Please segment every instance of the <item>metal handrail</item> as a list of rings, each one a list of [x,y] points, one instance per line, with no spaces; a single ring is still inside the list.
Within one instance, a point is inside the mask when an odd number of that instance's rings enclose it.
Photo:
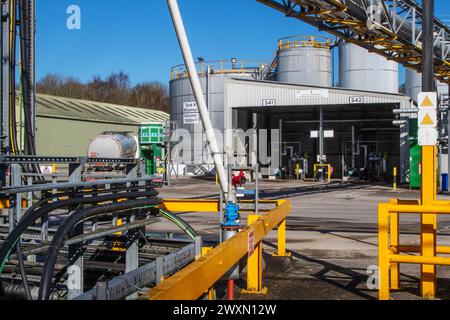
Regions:
[[[210,67],[213,74],[251,73],[255,73],[259,71],[262,66],[269,67],[269,62],[262,60],[236,60],[236,63],[229,59],[227,60],[223,60],[218,60],[197,62],[196,65],[197,70],[200,76],[204,77],[206,75],[208,67]],[[170,75],[170,80],[179,79],[188,77],[188,73],[184,64],[180,64],[175,66],[171,68]]]
[[[331,45],[331,41],[329,38],[321,36],[295,36],[283,38],[278,41],[278,48],[281,49],[308,47],[330,49]]]

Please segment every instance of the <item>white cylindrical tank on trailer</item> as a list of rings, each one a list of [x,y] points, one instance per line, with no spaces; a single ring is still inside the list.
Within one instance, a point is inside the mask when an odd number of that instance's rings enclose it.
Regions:
[[[138,148],[135,138],[123,133],[106,132],[94,138],[90,143],[88,149],[88,157],[93,158],[122,159],[134,159]]]
[[[387,93],[399,93],[399,68],[398,63],[389,60],[377,54],[368,52],[367,50],[357,45],[350,43],[343,43],[339,45],[339,87],[355,90],[373,91]]]

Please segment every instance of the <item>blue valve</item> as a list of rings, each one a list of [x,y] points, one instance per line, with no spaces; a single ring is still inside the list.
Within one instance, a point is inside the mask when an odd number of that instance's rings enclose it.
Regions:
[[[224,217],[225,222],[224,220],[223,226],[228,227],[235,227],[239,226],[239,221],[238,223],[239,217],[239,212],[240,208],[238,204],[229,202],[226,206]]]

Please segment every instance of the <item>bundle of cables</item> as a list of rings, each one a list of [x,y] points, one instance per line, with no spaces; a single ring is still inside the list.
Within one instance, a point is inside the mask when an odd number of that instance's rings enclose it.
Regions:
[[[40,219],[47,217],[49,213],[62,208],[70,208],[74,209],[56,231],[48,250],[39,290],[39,299],[46,300],[50,297],[55,266],[60,251],[71,232],[82,222],[90,219],[121,212],[129,212],[144,208],[150,211],[161,204],[161,199],[157,198],[158,193],[151,184],[150,186],[125,187],[121,189],[114,189],[114,194],[109,190],[100,190],[61,193],[44,198],[27,210],[17,225],[0,247],[0,276],[13,250],[16,249],[25,295],[28,300],[32,300],[30,288],[27,279],[20,244],[21,237],[25,231]],[[189,224],[179,217],[165,210],[158,209],[158,215],[174,223],[194,241],[197,234]],[[97,204],[121,199],[121,202],[102,205]],[[90,204],[89,208],[83,207]]]

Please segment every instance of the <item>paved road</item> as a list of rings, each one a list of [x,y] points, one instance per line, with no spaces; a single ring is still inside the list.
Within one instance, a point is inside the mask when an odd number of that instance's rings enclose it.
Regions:
[[[377,205],[392,198],[415,199],[420,197],[420,192],[401,189],[394,191],[386,187],[361,185],[332,186],[328,188],[307,183],[289,182],[262,182],[261,187],[263,198],[270,199],[286,198],[292,202],[293,208],[288,220],[287,235],[287,248],[292,254],[292,258],[274,258],[269,254],[265,254],[266,270],[263,283],[269,288],[268,296],[239,296],[242,299],[375,299],[377,292],[367,288],[368,268],[377,264]],[[177,185],[161,190],[162,198],[194,198],[215,196],[218,189],[214,182],[184,177]],[[182,216],[208,241],[217,241],[219,232],[219,218],[217,213],[206,214],[186,213]],[[402,270],[402,292],[393,293],[393,297],[399,299],[417,299],[418,266],[404,266]],[[402,220],[402,244],[418,244],[418,217],[408,217]],[[440,244],[450,244],[450,216],[439,220]],[[450,278],[450,272],[444,268],[438,268],[440,298],[450,298],[445,289],[448,285],[446,278]],[[272,232],[265,240],[265,252],[269,253],[274,251],[276,243],[276,233]],[[177,232],[176,228],[166,223],[151,226],[150,230]],[[242,287],[246,284],[242,281],[237,283]],[[243,224],[246,220],[246,216],[242,216]],[[450,199],[443,195],[440,199]]]

